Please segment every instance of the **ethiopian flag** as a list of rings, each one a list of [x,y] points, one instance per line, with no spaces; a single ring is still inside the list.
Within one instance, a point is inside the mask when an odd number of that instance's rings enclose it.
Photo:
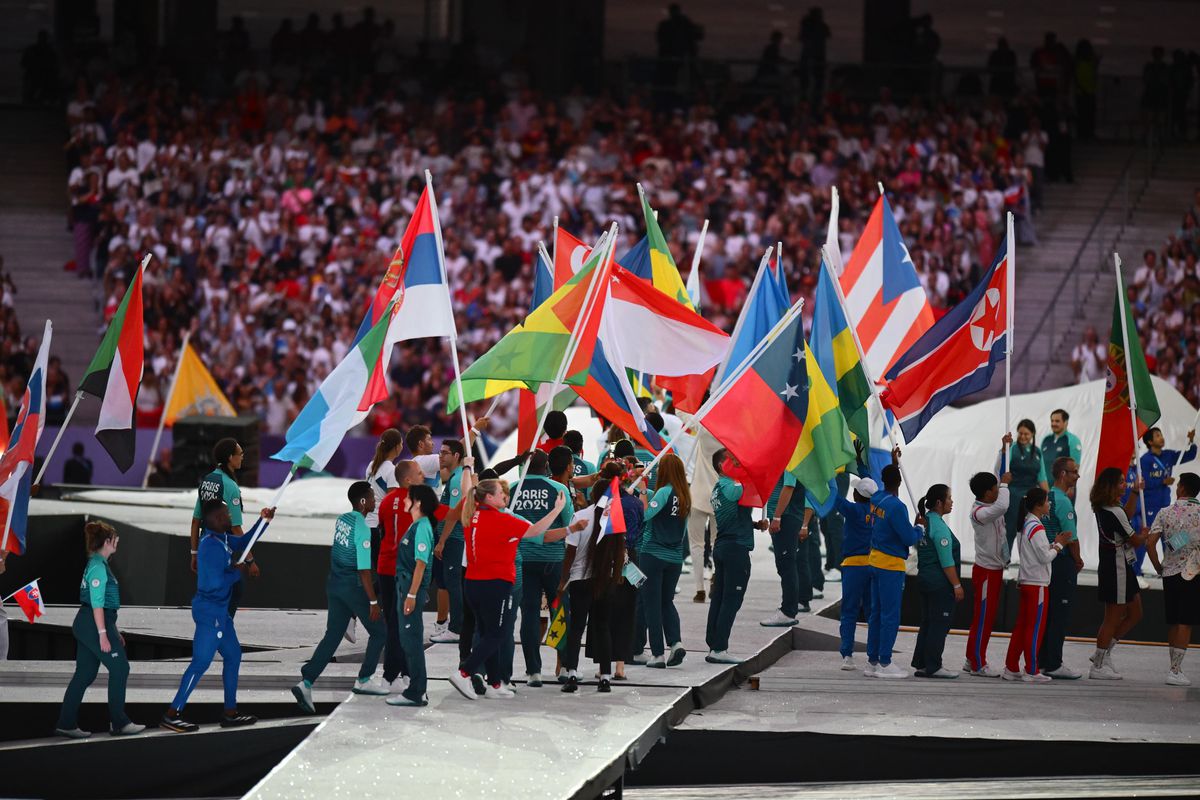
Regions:
[[[585,383],[607,294],[605,283],[609,272],[608,247],[595,250],[581,270],[528,315],[525,319],[465,370],[461,377],[463,401],[468,403],[488,398],[512,388],[529,389],[536,392],[541,384],[552,384],[566,355],[572,332],[581,326],[578,346],[566,371],[563,385],[579,386]],[[458,409],[459,392],[453,385],[447,393],[447,414]],[[591,298],[586,297],[594,276],[598,283]],[[584,305],[590,298],[591,305],[585,318]]]
[[[374,403],[366,397],[366,387],[381,355],[390,325],[399,308],[398,301],[393,300],[371,329],[360,339],[326,378],[287,430],[283,448],[271,457],[277,460],[291,462],[298,467],[322,470],[338,448],[346,432],[364,419]]]
[[[1126,472],[1129,468],[1136,449],[1130,415],[1130,399],[1129,382],[1131,377],[1136,401],[1136,417],[1137,437],[1141,436],[1160,419],[1161,413],[1133,317],[1123,300],[1127,295],[1122,275],[1118,269],[1108,356],[1107,377],[1096,471],[1097,477],[1105,468],[1114,467]],[[1125,345],[1126,336],[1130,345],[1127,353]]]
[[[870,387],[858,354],[848,322],[830,279],[828,269],[822,268],[814,296],[810,346],[817,363],[837,400],[850,433],[868,448],[870,442],[867,404],[871,396]]]
[[[102,400],[96,431],[97,439],[123,473],[132,466],[135,450],[135,405],[144,367],[142,277],[151,256],[147,255],[143,260],[107,329],[99,348],[88,367],[78,389]]]

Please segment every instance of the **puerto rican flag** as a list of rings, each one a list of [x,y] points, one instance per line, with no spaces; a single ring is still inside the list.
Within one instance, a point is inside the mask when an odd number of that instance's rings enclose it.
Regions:
[[[874,207],[862,234],[840,278],[850,320],[855,326],[864,351],[869,377],[878,382],[935,322],[933,312],[885,196],[881,196]]]
[[[38,584],[39,580],[35,579],[11,596],[24,613],[30,623],[34,622],[36,618],[44,615],[45,607]]]
[[[0,552],[23,553],[25,549],[28,511],[36,447],[45,425],[46,385],[46,372],[52,333],[52,323],[47,319],[42,341],[7,448],[0,460],[0,531]]]
[[[399,305],[390,325],[380,357],[376,361],[361,405],[366,408],[388,397],[386,371],[394,345],[401,341],[420,338],[457,337],[451,306],[447,279],[442,266],[440,225],[432,187],[427,175],[427,183],[393,257],[351,345],[352,350],[382,318],[394,299]]]
[[[1010,264],[1007,251],[1013,244],[1005,239],[992,266],[974,290],[927,331],[897,362],[887,376],[889,383],[881,397],[883,404],[896,415],[907,441],[911,442],[937,411],[955,400],[983,389],[989,385],[996,364],[1006,357],[1008,318]]]

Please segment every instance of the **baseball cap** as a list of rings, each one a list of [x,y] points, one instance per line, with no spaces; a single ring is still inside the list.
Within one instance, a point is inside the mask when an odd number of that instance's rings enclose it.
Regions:
[[[863,477],[853,487],[855,492],[866,497],[870,497],[879,491],[878,485],[871,477]]]

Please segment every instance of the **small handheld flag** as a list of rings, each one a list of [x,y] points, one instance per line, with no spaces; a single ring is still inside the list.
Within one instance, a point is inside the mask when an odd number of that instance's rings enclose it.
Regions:
[[[599,541],[609,534],[623,534],[627,532],[627,526],[621,502],[621,492],[620,481],[619,477],[614,477],[609,488],[601,499],[600,504],[603,509],[599,534],[596,541]]]
[[[568,604],[565,597],[554,599],[549,608],[551,613],[551,622],[547,629],[545,641],[546,646],[562,651],[567,642],[567,634],[569,623],[569,613]]]
[[[45,608],[39,588],[37,578],[12,595],[18,605],[24,613],[30,623],[34,622],[36,618],[44,615]]]

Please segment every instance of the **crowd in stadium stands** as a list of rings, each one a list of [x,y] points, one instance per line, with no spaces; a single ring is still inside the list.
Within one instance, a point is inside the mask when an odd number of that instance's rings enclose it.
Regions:
[[[704,218],[711,221],[701,268],[709,290],[704,314],[729,329],[764,248],[781,240],[792,294],[812,293],[834,185],[841,196],[839,245],[848,256],[884,183],[919,276],[937,309],[953,305],[990,264],[1002,237],[1004,211],[1016,211],[1020,240],[1030,244],[1043,180],[1069,177],[1069,149],[1055,145],[1064,88],[999,86],[1002,91],[958,105],[946,100],[895,100],[886,88],[868,105],[827,92],[821,105],[734,100],[715,106],[699,94],[677,107],[661,107],[650,95],[588,96],[579,88],[553,99],[531,91],[518,67],[487,74],[465,54],[439,69],[422,54],[402,54],[389,23],[362,22],[323,31],[315,17],[299,32],[286,23],[271,42],[269,64],[259,65],[239,25],[224,38],[223,74],[207,87],[187,85],[166,68],[120,75],[110,68],[91,68],[80,75],[67,105],[69,189],[77,275],[102,282],[106,321],[114,312],[143,252],[156,255],[144,282],[148,370],[137,402],[143,423],[157,418],[184,330],[239,412],[260,415],[266,432],[281,433],[345,352],[419,196],[426,167],[434,174],[464,367],[524,316],[529,300],[533,252],[557,215],[571,233],[590,241],[613,219],[625,238],[618,256],[642,234],[635,182],[643,183],[685,275]],[[366,424],[371,432],[432,420],[436,433],[456,428],[443,409],[451,375],[445,344],[403,344],[390,369],[394,392]],[[502,406],[495,428],[508,429],[516,411]]]

